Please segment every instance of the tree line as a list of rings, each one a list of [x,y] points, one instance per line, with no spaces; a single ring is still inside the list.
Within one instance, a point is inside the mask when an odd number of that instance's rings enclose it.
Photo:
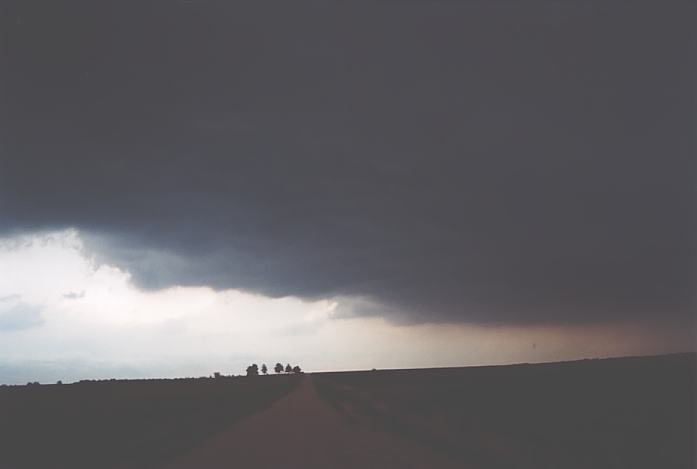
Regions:
[[[291,373],[298,374],[302,373],[302,369],[297,365],[292,367],[289,363],[284,367],[279,361],[274,367],[274,371],[276,374],[287,373]],[[266,364],[262,364],[260,369],[257,364],[252,364],[246,368],[246,372],[247,376],[258,376],[260,370],[263,375],[267,375],[269,370]]]

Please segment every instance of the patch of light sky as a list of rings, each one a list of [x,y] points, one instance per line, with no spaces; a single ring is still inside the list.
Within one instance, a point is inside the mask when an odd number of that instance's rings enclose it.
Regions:
[[[79,230],[71,229],[51,232],[28,233],[0,239],[0,383],[112,378],[200,376],[219,371],[225,374],[241,374],[248,363],[296,363],[308,370],[327,370],[470,365],[542,361],[667,351],[659,333],[648,334],[642,327],[489,327],[461,324],[395,325],[377,315],[351,317],[337,312],[366,307],[375,310],[365,299],[343,297],[309,301],[294,297],[270,298],[233,289],[217,291],[207,287],[173,287],[156,291],[141,290],[132,283],[129,273],[111,265],[101,264],[84,247]]]

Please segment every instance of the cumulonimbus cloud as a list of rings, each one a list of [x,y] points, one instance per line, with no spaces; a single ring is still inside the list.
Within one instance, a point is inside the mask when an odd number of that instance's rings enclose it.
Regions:
[[[622,2],[535,2],[516,3],[399,1],[318,6],[310,2],[208,2],[147,8],[148,3],[119,2],[107,8],[77,1],[70,8],[47,2],[38,10],[19,3],[3,11],[2,95],[0,159],[0,230],[11,231],[74,226],[91,236],[90,244],[101,256],[131,271],[140,286],[156,288],[177,284],[247,289],[273,296],[317,297],[351,295],[376,301],[397,320],[544,323],[586,322],[639,316],[692,320],[695,306],[694,87],[695,78],[694,3],[668,1],[658,10],[641,2]]]

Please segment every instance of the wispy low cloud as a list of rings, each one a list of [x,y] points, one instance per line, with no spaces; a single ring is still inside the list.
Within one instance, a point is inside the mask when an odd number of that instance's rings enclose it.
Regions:
[[[72,291],[64,294],[61,296],[65,299],[74,300],[80,299],[85,297],[86,292],[83,290],[79,292],[72,292]]]
[[[17,301],[18,302],[2,301],[0,304],[0,332],[5,331],[12,331],[30,329],[41,326],[45,321],[42,313],[42,309],[40,306]]]

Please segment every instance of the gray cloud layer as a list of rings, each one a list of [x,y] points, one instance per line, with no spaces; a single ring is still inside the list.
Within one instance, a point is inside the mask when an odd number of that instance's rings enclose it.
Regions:
[[[4,231],[72,226],[94,233],[91,242],[105,257],[131,270],[140,285],[155,288],[178,283],[249,289],[271,295],[361,295],[382,302],[402,320],[562,323],[641,316],[691,320],[695,305],[695,58],[694,1],[451,1],[301,2],[117,2],[107,7],[89,2],[9,2],[1,11],[0,229]]]

